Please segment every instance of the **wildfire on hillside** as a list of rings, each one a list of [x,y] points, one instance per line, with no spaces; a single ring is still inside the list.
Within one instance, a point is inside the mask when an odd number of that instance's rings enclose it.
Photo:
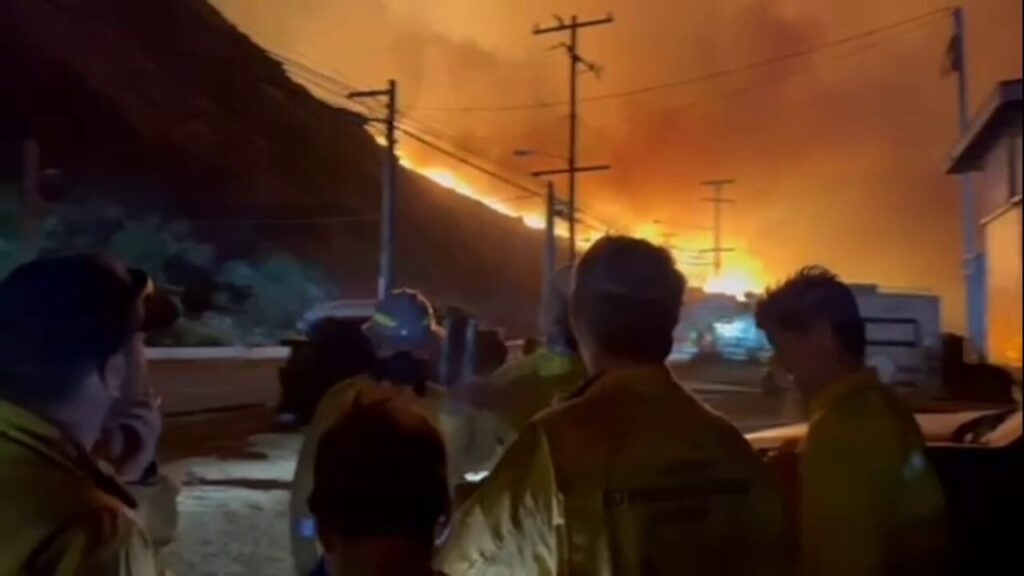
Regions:
[[[689,280],[708,293],[725,294],[742,300],[747,294],[763,292],[767,284],[762,266],[745,251],[730,253],[723,258],[723,268],[717,275],[711,271],[711,262],[706,253],[692,247],[700,244],[703,238],[679,235],[660,224],[647,223],[633,227],[630,233],[663,246],[672,252],[681,271],[687,274]],[[519,219],[523,225],[536,230],[543,230],[546,222],[545,215],[534,206],[529,208],[519,208],[512,203],[500,200],[483,192],[448,168],[416,161],[405,155],[400,154],[401,165],[422,175],[437,184],[456,193],[477,201],[500,214]],[[580,249],[585,249],[598,239],[601,235],[584,231],[576,242]],[[568,232],[564,226],[558,226],[555,233],[562,238],[568,238]]]

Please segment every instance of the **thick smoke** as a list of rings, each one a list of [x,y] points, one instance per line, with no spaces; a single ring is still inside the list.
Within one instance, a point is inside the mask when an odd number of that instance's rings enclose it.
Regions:
[[[957,180],[942,174],[956,135],[954,81],[939,74],[950,25],[946,16],[939,14],[919,22],[800,58],[658,92],[582,105],[583,161],[612,163],[614,171],[581,180],[582,203],[598,218],[627,228],[657,219],[692,243],[707,242],[710,213],[697,182],[712,177],[733,177],[739,182],[729,192],[738,202],[726,208],[726,241],[741,250],[734,258],[759,263],[766,277],[778,279],[805,263],[825,263],[850,280],[935,291],[944,297],[949,327],[963,326],[958,253],[961,242]],[[883,0],[500,0],[291,0],[284,2],[213,0],[216,5],[259,42],[363,86],[381,85],[389,76],[400,80],[401,105],[423,130],[489,156],[494,162],[528,171],[552,161],[511,158],[511,149],[534,148],[559,154],[565,147],[565,107],[503,112],[439,111],[435,109],[564,101],[568,67],[557,36],[532,37],[532,25],[552,23],[551,13],[601,16],[612,10],[617,22],[581,34],[582,52],[605,67],[601,78],[581,77],[583,97],[696,76],[820,44],[942,7],[945,0],[894,2]],[[973,0],[966,2],[974,107],[997,80],[1021,75],[1020,0]],[[466,180],[481,187],[490,184],[466,171]]]

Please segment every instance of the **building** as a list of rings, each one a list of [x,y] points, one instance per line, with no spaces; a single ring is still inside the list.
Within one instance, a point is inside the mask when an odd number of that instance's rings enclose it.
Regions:
[[[973,118],[954,150],[947,172],[951,174],[973,174],[975,188],[973,212],[978,218],[974,233],[984,262],[985,336],[981,349],[992,363],[1020,369],[1022,354],[1022,221],[1021,209],[1022,187],[1022,112],[1021,108],[1022,82],[1018,79],[1000,83],[977,116]]]

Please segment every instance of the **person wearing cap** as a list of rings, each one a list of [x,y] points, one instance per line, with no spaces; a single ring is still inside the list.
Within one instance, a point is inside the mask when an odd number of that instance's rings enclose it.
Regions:
[[[374,576],[437,576],[432,567],[436,537],[442,532],[449,517],[451,502],[448,485],[445,443],[439,431],[425,415],[393,397],[383,386],[376,390],[363,390],[358,393],[350,409],[343,414],[322,434],[316,449],[313,490],[309,497],[309,507],[317,521],[317,533],[331,574]]]
[[[799,449],[797,515],[800,535],[801,573],[807,576],[867,576],[894,574],[941,574],[945,558],[945,507],[942,487],[925,455],[925,442],[914,416],[894,391],[882,385],[875,371],[865,365],[866,329],[853,291],[826,268],[808,267],[765,295],[756,308],[756,320],[774,348],[777,362],[789,373],[809,407],[810,427]]]
[[[132,388],[142,382],[145,275],[130,272],[100,256],[76,255],[34,260],[15,269],[0,284],[0,574],[120,574],[138,576],[158,573],[150,541],[140,523],[136,500],[121,482],[120,474],[133,476],[150,463],[160,425],[148,415],[146,425],[122,427],[121,439],[131,441],[109,442],[107,453],[116,470],[93,455],[110,429],[120,427],[120,418],[112,411],[122,397],[137,411],[144,397]]]
[[[565,401],[533,418],[520,433],[481,487],[457,513],[449,538],[439,554],[438,567],[454,575],[504,574],[533,575],[601,574],[636,575],[786,575],[782,501],[761,461],[741,434],[721,416],[714,414],[677,383],[666,366],[686,284],[668,252],[645,241],[627,237],[605,237],[593,245],[577,264],[570,306],[572,322],[590,378]]]
[[[518,432],[535,415],[569,395],[587,376],[570,323],[568,299],[572,277],[572,266],[565,266],[558,270],[548,282],[542,309],[542,320],[545,340],[543,345],[531,353],[507,364],[486,378],[464,389],[465,401],[479,410],[480,417],[472,422],[474,435],[482,446],[476,449],[487,452],[481,458],[489,470],[500,455],[504,447],[510,445]]]
[[[430,364],[439,354],[443,331],[438,325],[431,305],[420,293],[401,288],[388,294],[376,304],[373,316],[364,326],[364,332],[374,348],[376,359],[368,372],[337,384],[328,390],[317,406],[301,448],[291,489],[292,549],[298,575],[304,576],[317,568],[319,555],[317,546],[315,522],[308,509],[307,500],[312,488],[315,453],[318,440],[325,430],[350,408],[354,400],[361,392],[384,387],[430,416],[445,433],[446,440],[455,445],[458,426],[447,414],[444,389],[430,382]]]

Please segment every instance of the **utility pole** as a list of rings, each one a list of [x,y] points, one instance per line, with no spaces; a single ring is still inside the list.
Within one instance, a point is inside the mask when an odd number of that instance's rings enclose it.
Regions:
[[[382,187],[380,225],[380,245],[379,270],[377,296],[382,299],[391,290],[393,279],[394,227],[395,223],[396,198],[398,185],[398,167],[396,133],[397,93],[397,82],[393,79],[388,81],[388,89],[351,92],[347,95],[349,99],[376,98],[383,97],[387,99],[386,116],[382,119],[371,119],[370,122],[379,122],[385,124],[386,140],[386,150],[382,175]]]
[[[713,258],[713,271],[716,276],[720,274],[722,266],[722,253],[733,252],[733,248],[726,248],[722,246],[722,234],[721,213],[723,204],[734,204],[734,200],[723,196],[724,188],[735,183],[733,179],[718,179],[701,182],[701,186],[712,188],[712,196],[702,200],[712,204],[714,212],[713,223],[713,245],[711,249],[702,250],[702,252],[711,253]]]
[[[580,56],[578,49],[578,29],[613,23],[613,18],[610,14],[603,18],[588,20],[579,20],[578,15],[573,15],[568,23],[556,15],[556,25],[544,28],[535,25],[533,35],[541,35],[568,31],[570,36],[569,44],[560,44],[566,51],[570,59],[569,76],[570,97],[568,160],[567,169],[545,171],[537,175],[568,174],[568,201],[569,249],[570,263],[576,260],[576,223],[577,201],[576,174],[580,172],[606,170],[611,167],[607,165],[577,166],[578,108],[577,82],[578,78],[578,66],[582,65],[597,76],[600,72],[600,67]]]
[[[975,198],[972,179],[968,172],[961,175],[962,226],[964,239],[963,270],[966,286],[969,337],[980,352],[987,353],[986,332],[985,255],[978,245],[978,221],[975,211]],[[953,34],[949,48],[949,69],[957,74],[958,122],[961,136],[965,135],[969,129],[969,123],[965,34],[963,7],[957,6],[952,10]]]
[[[556,232],[555,228],[556,220],[557,200],[553,183],[548,180],[546,195],[546,213],[545,242],[543,266],[543,294],[547,294],[547,288],[552,280],[555,270],[557,258],[556,252],[557,248]]]
[[[557,264],[557,247],[556,224],[560,209],[553,182],[548,181],[546,192],[545,237],[543,264],[543,278],[541,286],[541,304],[539,318],[539,326],[545,326],[545,317],[552,304],[550,300],[550,288],[552,284]]]

